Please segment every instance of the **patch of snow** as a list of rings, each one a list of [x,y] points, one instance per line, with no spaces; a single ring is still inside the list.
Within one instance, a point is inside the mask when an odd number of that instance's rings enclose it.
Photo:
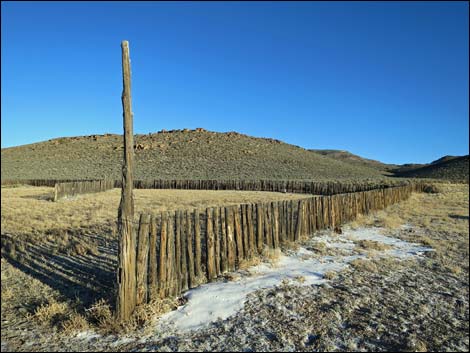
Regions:
[[[130,337],[123,337],[116,340],[117,341],[112,342],[111,346],[117,347],[115,346],[117,346],[126,344],[132,342],[133,342],[137,339]]]
[[[331,248],[349,250],[351,250],[355,247],[354,242],[348,239],[343,236],[332,236],[328,234],[324,234],[320,236],[313,236],[315,237],[313,239],[317,242],[323,243],[325,244],[327,248]]]
[[[379,233],[382,228],[364,228],[357,231],[350,231],[346,232],[346,236],[353,241],[366,240],[376,241],[393,247],[393,249],[382,251],[383,255],[404,258],[411,256],[421,255],[425,252],[429,251],[433,251],[433,249],[429,247],[423,246],[419,244],[407,242],[396,238],[385,236]]]
[[[336,262],[322,263],[316,259],[301,259],[307,255],[314,255],[311,251],[301,247],[293,256],[282,255],[275,266],[264,263],[249,269],[250,275],[242,277],[238,280],[229,282],[219,281],[206,284],[186,292],[187,303],[176,310],[163,316],[161,320],[175,325],[177,329],[184,330],[196,329],[216,320],[227,318],[242,309],[247,295],[259,289],[268,288],[278,285],[284,280],[296,281],[300,285],[311,285],[325,283],[324,274],[329,271],[339,271],[346,267],[346,263]]]
[[[83,331],[78,333],[75,337],[75,339],[77,339],[87,342],[95,340],[101,337],[101,335],[89,330],[85,331]]]
[[[248,294],[260,289],[268,288],[280,285],[284,280],[293,281],[299,285],[316,285],[328,282],[324,277],[325,273],[331,271],[341,271],[354,259],[368,257],[364,255],[353,255],[354,241],[363,240],[372,240],[390,245],[394,248],[379,253],[400,258],[419,255],[433,249],[379,234],[381,228],[361,228],[356,230],[346,229],[342,236],[335,236],[323,235],[319,237],[314,237],[313,241],[324,242],[327,247],[344,249],[350,251],[350,255],[342,256],[316,256],[314,252],[302,247],[288,256],[282,254],[277,264],[273,265],[262,263],[249,269],[248,274],[243,274],[234,281],[219,280],[188,291],[184,295],[187,299],[187,303],[166,314],[160,319],[159,324],[172,326],[181,331],[195,330],[219,319],[225,319],[241,310]]]

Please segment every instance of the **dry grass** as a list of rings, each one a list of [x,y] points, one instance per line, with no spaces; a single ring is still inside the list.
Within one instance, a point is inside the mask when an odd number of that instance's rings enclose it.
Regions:
[[[46,200],[44,196],[53,193],[53,188],[24,186],[22,187],[2,189],[1,208],[2,212],[1,217],[2,233],[26,233],[30,234],[41,233],[51,229],[67,231],[71,229],[92,227],[98,224],[106,224],[112,227],[117,218],[117,212],[120,200],[120,189],[115,189],[100,193],[81,195],[73,199],[51,202]],[[198,190],[134,190],[135,200],[135,216],[142,212],[156,213],[162,211],[173,211],[177,209],[203,209],[209,207],[233,205],[243,203],[251,203],[304,198],[306,195],[265,192],[234,191],[226,190],[214,191]]]
[[[37,308],[34,313],[34,319],[38,320],[41,324],[49,324],[53,325],[61,321],[70,314],[70,308],[66,302],[59,302],[52,300],[51,302],[42,305]]]
[[[72,335],[78,332],[81,332],[86,330],[89,329],[89,324],[85,317],[75,312],[73,312],[70,317],[62,322],[61,325],[62,333],[66,335]]]
[[[110,304],[104,299],[101,299],[96,302],[89,308],[85,309],[89,322],[95,326],[100,328],[106,331],[111,331],[117,327],[118,325],[113,314]]]
[[[369,250],[382,251],[387,250],[392,248],[392,246],[377,241],[369,240],[360,240],[356,242],[356,246],[362,249]]]
[[[51,301],[36,308],[32,318],[42,324],[49,326],[55,326],[59,328],[61,334],[68,335],[72,335],[78,332],[92,329],[105,334],[129,332],[138,328],[149,329],[151,324],[162,315],[167,312],[176,308],[179,304],[176,298],[167,298],[155,300],[137,307],[130,320],[124,323],[119,322],[113,314],[110,303],[103,299],[99,300],[89,308],[78,312],[74,307],[74,303],[64,301],[60,302],[52,298]]]
[[[400,204],[393,205],[387,209],[387,213],[402,220],[402,224],[410,224],[426,230],[430,233],[439,232],[468,235],[469,225],[469,192],[468,185],[458,184],[440,184],[438,188],[442,191],[436,194],[428,193],[414,194],[406,201]],[[428,242],[428,245],[435,247],[440,240],[434,239],[426,239],[426,237],[422,237],[421,242]],[[461,238],[468,244],[468,236]],[[450,243],[445,246],[450,246]]]
[[[469,192],[467,184],[451,184],[441,183],[438,187],[439,193],[415,193],[406,201],[390,206],[385,210],[370,214],[366,216],[361,215],[354,221],[349,224],[353,228],[374,225],[393,229],[405,224],[412,224],[435,231],[446,231],[462,233],[468,232],[469,211],[468,204]]]
[[[391,206],[385,210],[366,216],[361,216],[349,225],[355,228],[372,225],[385,227],[391,230],[396,230],[400,226],[407,224],[413,226],[417,231],[399,231],[398,236],[407,241],[418,243],[431,247],[435,250],[427,254],[428,259],[437,265],[444,271],[453,275],[458,275],[462,273],[468,273],[469,239],[469,189],[467,184],[458,184],[440,183],[436,188],[429,186],[430,192],[412,194],[408,200]]]
[[[143,328],[147,331],[153,328],[152,327],[151,324],[165,313],[169,311],[177,308],[180,304],[176,298],[167,298],[155,300],[149,303],[144,304],[137,307],[131,318],[131,320],[125,324],[122,328],[126,331],[130,330],[134,330],[137,328]]]
[[[59,332],[67,335],[89,328],[107,332],[115,332],[145,326],[150,320],[175,307],[174,301],[168,300],[152,302],[139,308],[130,322],[124,327],[115,321],[109,301],[114,294],[111,290],[115,258],[111,247],[117,236],[114,226],[120,199],[120,189],[94,194],[82,195],[73,199],[50,202],[47,195],[52,194],[52,188],[22,186],[13,188],[2,188],[1,208],[2,252],[12,263],[2,260],[2,308],[10,312],[13,317],[18,304],[18,292],[34,298],[27,309],[34,321],[43,325],[56,328]],[[135,213],[169,211],[177,209],[199,209],[218,206],[301,198],[305,195],[261,192],[177,190],[135,190]],[[261,258],[265,261],[275,263],[279,257],[278,251],[265,249]],[[260,258],[255,258],[240,265],[247,268],[260,262]],[[13,272],[20,274],[22,281],[4,281],[4,276],[14,278]],[[104,293],[105,298],[93,303],[96,299],[96,293]],[[60,295],[54,294],[49,285],[59,289]],[[81,291],[78,301],[74,300],[76,291]],[[39,281],[27,273],[39,276]],[[16,265],[22,266],[23,271],[17,270]],[[38,287],[43,294],[36,293]]]
[[[47,188],[19,187],[2,189],[2,233],[21,234],[36,240],[54,242],[59,253],[81,257],[99,254],[99,244],[79,238],[73,234],[73,227],[83,227],[109,223],[115,219],[120,190],[113,190],[100,194],[87,195],[71,200],[55,203],[47,201],[41,196],[52,190]],[[384,225],[394,229],[398,225],[409,224],[419,228],[421,232],[399,232],[407,240],[431,246],[435,251],[427,254],[428,260],[448,273],[461,276],[468,272],[468,185],[441,184],[439,193],[413,194],[410,199],[371,216],[361,217],[355,222],[356,227],[365,224]],[[17,315],[15,308],[21,304],[20,300],[28,303],[28,310],[34,319],[42,324],[57,327],[64,335],[89,328],[110,332],[149,325],[153,318],[174,307],[175,303],[171,301],[158,301],[147,305],[138,310],[128,326],[124,327],[115,322],[109,303],[103,299],[91,306],[60,298],[45,284],[8,264],[2,258],[2,312],[10,310],[12,316]],[[298,198],[303,196],[271,193],[170,190],[136,190],[136,211],[178,208],[199,208],[224,204],[252,201],[264,201],[266,196],[272,199]],[[376,273],[381,267],[392,268],[397,266],[397,260],[383,258],[379,260],[355,260],[350,263],[356,269]],[[22,241],[10,242],[2,236],[2,252],[6,251],[11,258],[20,260],[26,254],[25,245]],[[258,264],[260,260],[276,263],[280,255],[280,250],[265,250],[261,257],[241,265],[247,267]],[[387,250],[385,245],[370,241],[359,241],[359,247],[369,250]],[[317,242],[312,250],[322,253],[327,250],[325,243]],[[288,243],[282,247],[298,249],[299,243]],[[327,280],[337,276],[334,272],[323,275]],[[251,200],[234,198],[243,195]],[[168,205],[164,206],[166,192]]]
[[[276,265],[278,262],[282,254],[281,250],[279,248],[275,249],[270,248],[266,246],[265,246],[263,250],[262,257],[263,262],[266,262],[271,264],[272,265]]]
[[[378,273],[378,268],[376,263],[370,260],[360,259],[356,259],[350,262],[350,264],[357,270],[376,273],[377,271]]]
[[[311,245],[310,249],[316,253],[317,254],[322,255],[326,253],[329,250],[326,244],[327,243],[325,243],[321,241],[318,241]]]
[[[248,259],[244,259],[240,261],[238,268],[242,270],[246,270],[253,266],[257,266],[263,262],[268,263],[273,266],[275,266],[279,260],[282,253],[280,249],[273,249],[265,246],[260,256],[254,256]]]
[[[338,277],[338,273],[335,271],[328,271],[324,273],[323,277],[328,280],[332,280]]]
[[[260,264],[261,262],[261,258],[256,256],[253,257],[248,259],[243,259],[239,262],[238,267],[241,270],[246,270],[253,266],[256,266]]]
[[[301,245],[297,242],[289,241],[284,241],[286,242],[282,243],[282,249],[285,250],[295,251],[299,250],[300,246]]]

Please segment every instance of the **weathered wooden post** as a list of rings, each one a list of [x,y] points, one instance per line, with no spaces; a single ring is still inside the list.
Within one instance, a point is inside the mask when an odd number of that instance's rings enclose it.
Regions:
[[[121,199],[118,214],[119,246],[117,278],[118,284],[118,289],[116,305],[116,310],[117,318],[122,321],[128,320],[135,309],[136,303],[136,235],[133,227],[134,215],[133,182],[133,158],[134,154],[133,145],[133,116],[131,108],[131,76],[128,41],[122,41],[121,45],[122,51],[123,90],[122,95],[124,135],[124,162],[122,170],[122,184]]]

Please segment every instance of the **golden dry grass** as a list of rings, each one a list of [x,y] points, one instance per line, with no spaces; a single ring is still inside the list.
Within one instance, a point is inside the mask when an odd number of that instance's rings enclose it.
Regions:
[[[251,258],[241,260],[238,267],[239,269],[246,270],[253,266],[257,266],[263,262],[268,263],[272,266],[276,266],[279,260],[282,253],[280,249],[273,249],[265,246],[260,256],[255,256]]]
[[[439,193],[415,193],[406,201],[390,206],[386,209],[366,216],[360,216],[349,224],[354,228],[371,225],[382,226],[388,228],[397,228],[404,224],[411,224],[435,231],[446,231],[462,233],[468,232],[469,212],[469,192],[468,185],[464,184],[447,184],[443,183],[438,186]]]
[[[378,272],[378,269],[376,263],[370,260],[366,259],[356,259],[350,262],[350,263],[356,270],[360,270],[368,272]]]
[[[173,300],[155,301],[138,309],[130,322],[123,326],[114,319],[108,297],[100,299],[94,303],[80,297],[77,302],[71,297],[74,290],[89,288],[93,290],[102,290],[99,284],[103,282],[90,268],[95,269],[100,277],[100,270],[107,274],[112,269],[114,258],[109,252],[110,244],[118,238],[113,231],[120,199],[120,189],[114,189],[101,193],[80,195],[76,198],[54,202],[50,200],[54,188],[21,186],[12,188],[2,188],[1,210],[2,246],[2,256],[6,255],[12,261],[26,267],[34,273],[38,270],[52,280],[50,284],[60,287],[63,295],[58,295],[47,285],[24,273],[2,259],[2,308],[11,312],[12,316],[20,292],[28,290],[27,296],[41,299],[34,299],[29,310],[33,322],[48,326],[53,326],[61,333],[68,335],[91,328],[107,332],[144,327],[154,318],[176,306]],[[134,190],[136,219],[140,212],[154,213],[179,209],[201,209],[212,207],[302,198],[306,195],[263,192],[186,190]],[[264,260],[274,263],[280,255],[274,251],[264,251],[263,256]],[[6,280],[14,273],[21,273],[22,281]],[[78,266],[77,274],[70,270],[67,266],[72,263]],[[77,277],[84,270],[88,275],[82,278]],[[249,267],[255,263],[246,263],[241,266]],[[251,262],[260,261],[258,257]],[[101,268],[100,261],[104,264]]]
[[[392,248],[392,246],[377,241],[369,240],[360,240],[356,242],[356,246],[357,246],[362,249],[369,250],[373,250],[380,251],[387,250]]]
[[[53,188],[24,186],[13,188],[2,188],[1,209],[1,225],[3,233],[38,233],[53,229],[66,231],[71,229],[92,227],[97,224],[113,224],[117,218],[117,212],[120,200],[120,189],[115,189],[100,193],[81,195],[73,199],[52,202],[46,199],[53,193]],[[243,203],[252,203],[302,198],[306,195],[277,193],[222,190],[218,191],[196,190],[138,190],[134,191],[136,216],[142,212],[157,213],[161,211],[171,211],[179,209],[203,209],[209,207],[233,205]]]
[[[2,189],[2,233],[22,234],[35,239],[52,238],[59,251],[81,256],[98,252],[97,246],[90,237],[84,240],[72,233],[74,228],[92,228],[101,224],[110,225],[116,218],[119,201],[119,189],[97,194],[84,195],[55,203],[45,200],[52,188],[19,187]],[[358,218],[356,226],[367,224],[382,225],[393,228],[406,223],[425,229],[427,233],[410,233],[408,240],[429,245],[436,250],[430,256],[447,271],[457,275],[468,270],[468,249],[464,259],[455,255],[468,247],[468,186],[440,184],[440,193],[414,194],[408,200],[370,216]],[[30,311],[34,319],[45,324],[54,325],[63,333],[68,334],[91,327],[106,331],[122,329],[114,319],[108,302],[104,299],[88,307],[58,297],[40,281],[23,273],[2,259],[2,311],[14,309],[20,293],[25,293],[32,298],[30,306],[36,310]],[[135,190],[136,212],[168,210],[183,208],[189,209],[232,204],[305,197],[301,195],[230,191],[158,190]],[[151,319],[176,304],[168,302],[155,302],[136,313],[129,327],[145,326]],[[373,260],[356,260],[351,263],[352,267],[374,273],[378,271],[378,266],[396,266],[395,261],[381,258],[380,262]],[[27,253],[22,242],[4,242],[5,249],[10,255]],[[279,250],[263,253],[264,261],[275,263],[279,255]],[[324,243],[318,243],[314,249],[319,252],[326,251]],[[369,249],[375,248],[377,244],[363,242],[362,247]],[[326,273],[325,278],[334,278],[336,274]],[[283,246],[298,248],[298,243]],[[20,276],[23,280],[14,282],[12,279]],[[50,229],[59,229],[57,233],[50,233]],[[441,234],[436,233],[448,234],[444,240]]]
[[[427,255],[445,271],[455,275],[468,272],[469,240],[469,188],[467,184],[458,184],[440,183],[437,188],[433,188],[436,193],[415,193],[406,201],[393,205],[382,211],[365,216],[361,216],[349,224],[354,228],[373,225],[385,227],[392,230],[406,224],[419,229],[419,231],[407,232],[401,231],[399,236],[407,241],[420,243],[431,247],[435,250]],[[362,266],[358,261],[357,266]]]
[[[263,261],[275,266],[279,261],[282,254],[281,250],[279,248],[273,249],[266,246],[265,246],[263,250],[263,252],[261,256]]]
[[[323,277],[328,280],[332,280],[338,277],[338,273],[335,271],[328,271],[324,273]]]
[[[241,270],[246,270],[253,266],[256,266],[260,264],[261,263],[261,259],[258,257],[254,257],[247,259],[243,259],[239,262],[238,267]]]

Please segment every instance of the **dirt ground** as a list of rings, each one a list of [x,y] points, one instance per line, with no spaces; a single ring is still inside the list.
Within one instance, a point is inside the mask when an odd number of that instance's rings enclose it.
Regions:
[[[69,252],[77,259],[71,264],[69,255],[59,249],[55,255],[48,257],[42,243],[35,248],[29,243],[24,249],[12,248],[11,244],[2,242],[1,272],[2,276],[2,351],[205,351],[235,350],[243,351],[469,351],[468,275],[469,271],[469,218],[468,185],[439,185],[440,193],[413,194],[410,199],[373,215],[361,218],[342,228],[381,227],[386,236],[430,247],[434,250],[419,256],[403,259],[381,255],[388,247],[373,241],[355,241],[353,252],[364,257],[353,261],[340,272],[324,274],[325,282],[319,285],[301,285],[291,280],[270,288],[260,289],[249,294],[241,311],[225,319],[210,323],[198,330],[181,332],[170,327],[159,326],[158,319],[152,318],[141,327],[118,333],[109,330],[109,312],[100,297],[106,275],[91,272],[95,266],[90,260],[101,255],[105,246],[98,241],[96,248],[99,255],[93,255],[94,248],[86,250],[84,255],[76,255],[80,248]],[[337,256],[343,250],[326,246],[318,240],[323,236],[343,238],[327,231],[315,235],[301,245],[322,259]],[[111,284],[114,262],[100,258],[101,271],[108,273],[108,280]],[[173,302],[159,308],[158,313],[184,303]],[[2,241],[4,232],[4,195],[2,190]],[[76,288],[75,299],[71,292],[63,288]],[[44,260],[53,270],[45,271]],[[73,276],[66,276],[73,267]],[[293,249],[283,249],[286,255]]]

